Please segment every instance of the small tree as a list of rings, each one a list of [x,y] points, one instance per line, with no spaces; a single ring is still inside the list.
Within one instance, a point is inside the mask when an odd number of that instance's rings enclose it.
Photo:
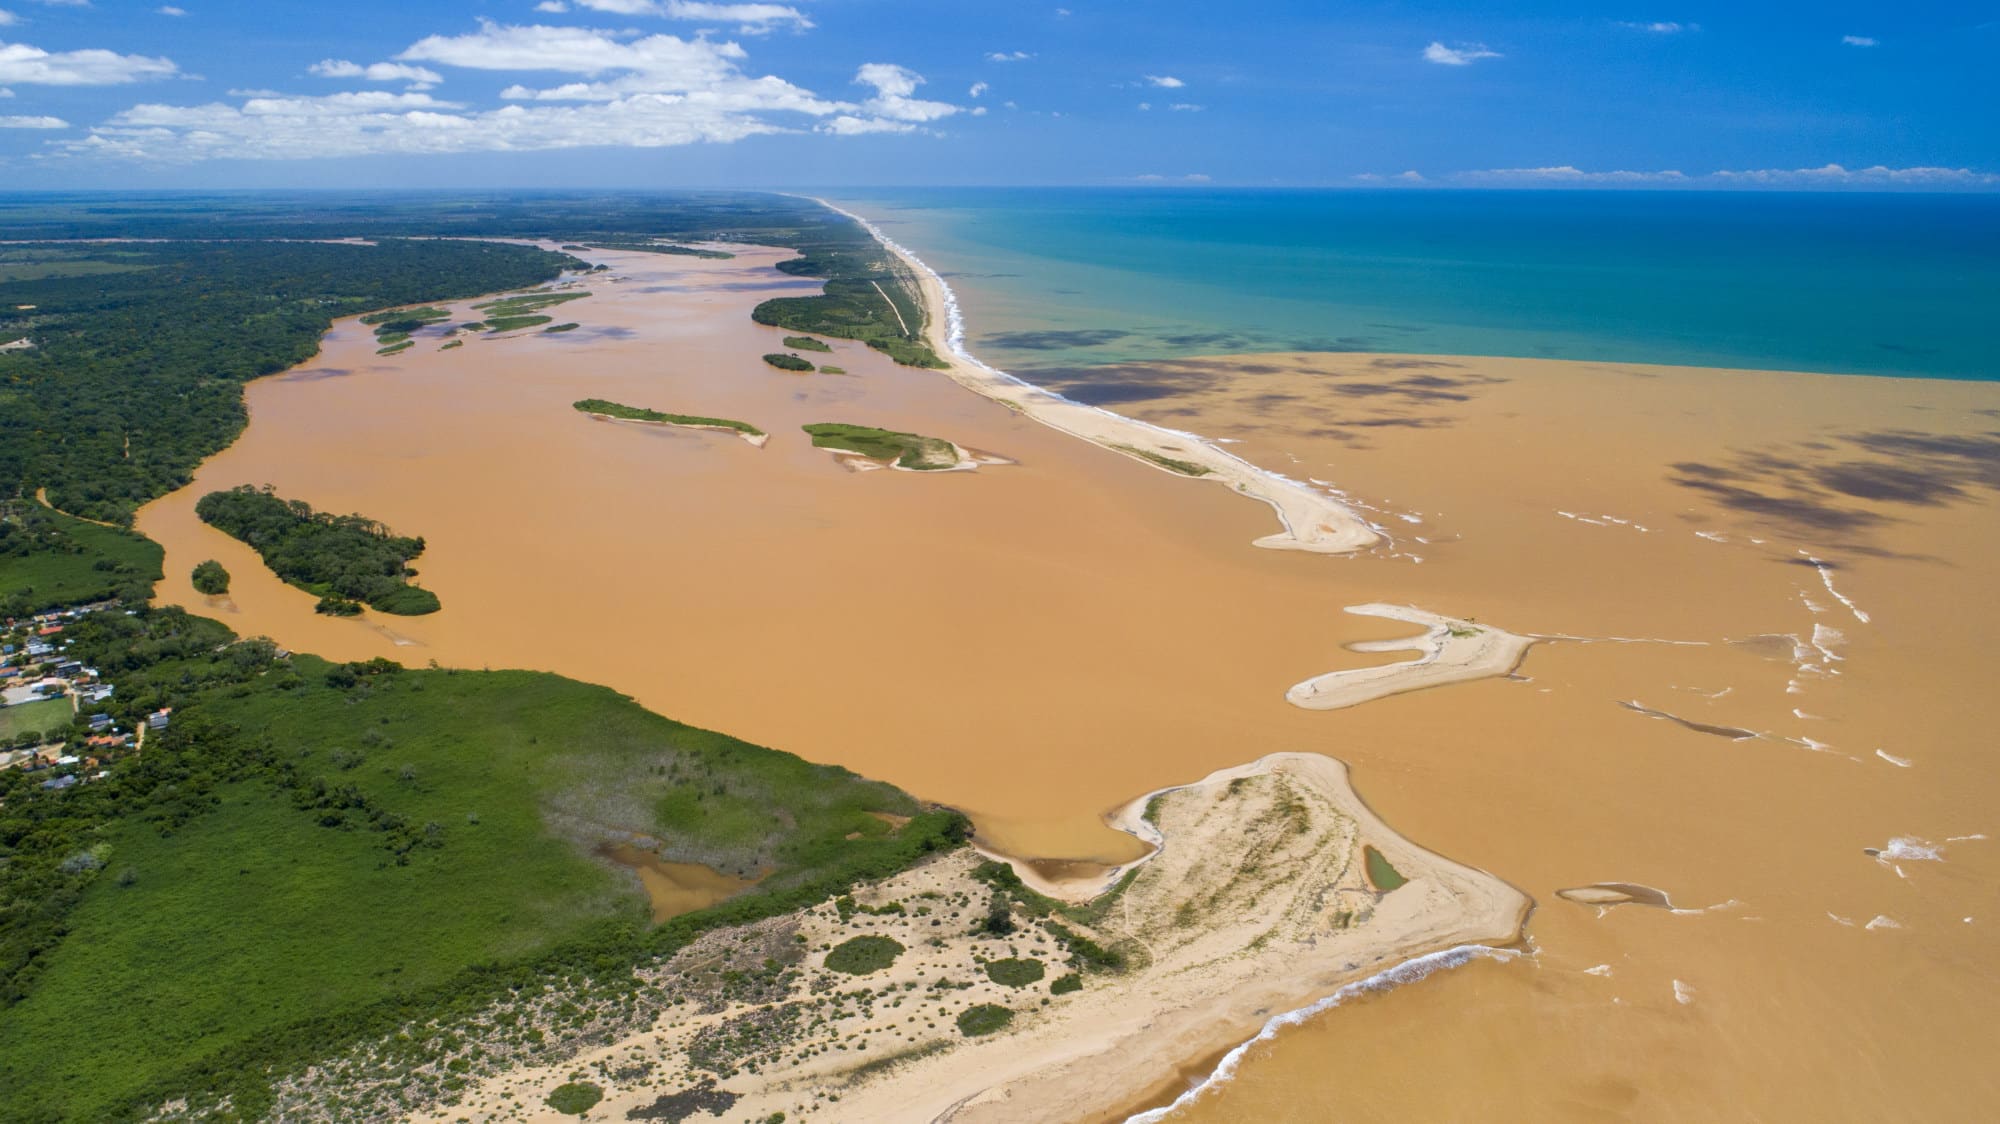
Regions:
[[[192,570],[192,583],[195,589],[202,594],[212,596],[225,594],[229,591],[230,575],[218,561],[211,559],[197,564]]]

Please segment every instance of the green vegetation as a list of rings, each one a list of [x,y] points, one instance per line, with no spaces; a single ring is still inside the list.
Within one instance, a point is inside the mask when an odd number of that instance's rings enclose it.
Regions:
[[[753,436],[762,435],[764,431],[748,423],[731,419],[667,413],[626,405],[602,399],[585,399],[573,403],[573,408],[581,412],[604,415],[627,420],[689,426],[702,426],[732,429]]]
[[[230,584],[230,575],[220,563],[211,559],[197,564],[192,570],[191,579],[193,587],[200,593],[211,596],[227,594]]]
[[[832,347],[824,342],[808,336],[787,336],[782,340],[786,347],[798,350],[806,350],[831,353]]]
[[[1186,476],[1197,477],[1208,475],[1213,471],[1207,467],[1129,445],[1119,444],[1111,447],[1140,458],[1157,466]]]
[[[140,601],[151,596],[153,583],[163,577],[161,547],[121,528],[100,526],[56,512],[30,500],[0,501],[0,616],[24,615],[62,606],[99,601],[114,597]]]
[[[1391,891],[1405,884],[1408,880],[1372,845],[1364,846],[1364,856],[1368,880],[1378,890],[1384,892]]]
[[[993,982],[1012,988],[1025,987],[1044,979],[1045,967],[1041,960],[1030,958],[1009,958],[986,962],[984,967],[985,973]]]
[[[57,698],[0,707],[0,746],[11,744],[25,735],[57,736],[71,725],[72,709],[68,699]]]
[[[952,467],[960,463],[952,443],[937,438],[870,427],[833,423],[815,423],[802,427],[811,437],[813,446],[851,452],[873,459],[892,462],[899,467],[921,470],[932,470]]]
[[[543,334],[548,334],[563,333],[575,330],[581,327],[580,323],[574,322],[555,325],[545,329]]]
[[[545,315],[514,315],[492,317],[481,323],[480,327],[489,332],[501,333],[550,323],[553,318]]]
[[[413,345],[412,333],[430,325],[450,319],[448,310],[425,306],[419,308],[394,310],[361,316],[360,322],[373,327],[378,343],[384,345],[377,351],[379,355],[393,354]]]
[[[1472,625],[1453,622],[1447,624],[1447,632],[1451,637],[1461,639],[1468,639],[1481,634],[1482,629]]]
[[[414,346],[415,341],[409,338],[405,338],[398,342],[378,349],[376,354],[381,356],[392,355],[399,353]]]
[[[830,375],[844,375],[848,373],[845,368],[831,365],[822,365],[819,369],[819,373]]]
[[[195,506],[199,518],[256,549],[269,567],[287,582],[326,598],[363,602],[379,611],[400,615],[423,615],[441,608],[434,593],[407,584],[408,562],[424,551],[423,539],[395,536],[384,525],[359,515],[337,516],[316,512],[304,502],[283,500],[268,489],[246,485],[207,494]],[[322,600],[321,611],[346,613]]]
[[[231,644],[223,626],[175,611],[91,614],[70,627],[75,652],[116,676],[121,721],[170,704],[175,721],[101,781],[47,794],[20,772],[0,772],[0,1087],[10,1090],[4,1119],[115,1119],[180,1093],[235,1097],[236,1112],[255,1118],[272,1081],[357,1040],[474,1011],[564,972],[614,980],[710,928],[773,916],[844,893],[856,880],[884,877],[966,837],[962,816],[922,810],[893,788],[661,718],[613,692],[538,673],[404,670],[387,661],[335,665],[304,655],[280,661],[267,641]],[[674,859],[767,873],[756,889],[709,910],[648,927],[645,897],[593,851],[602,842],[636,833],[657,837]],[[895,830],[870,812],[915,816]]]
[[[892,965],[905,948],[900,942],[886,936],[866,935],[852,938],[838,945],[827,954],[824,964],[830,970],[857,975],[863,975],[884,969]]]
[[[736,255],[732,253],[697,247],[648,241],[612,241],[594,243],[587,248],[595,249],[635,251],[671,255],[690,256],[703,259],[720,260],[732,260]]]
[[[600,1086],[587,1082],[568,1082],[551,1091],[546,1098],[546,1103],[556,1111],[568,1115],[582,1116],[602,1100],[603,1091]]]
[[[1059,977],[1051,982],[1049,990],[1052,995],[1060,995],[1072,993],[1081,990],[1083,986],[1082,978],[1079,974],[1072,972]]]
[[[904,365],[934,368],[946,366],[922,337],[925,317],[918,284],[907,268],[858,224],[829,211],[807,237],[804,230],[778,243],[796,248],[802,257],[779,263],[778,269],[795,275],[826,278],[822,295],[774,298],[758,305],[751,315],[759,323],[810,334],[859,340]]]
[[[811,372],[815,370],[814,364],[796,355],[770,353],[762,356],[764,362],[773,367],[783,370],[795,372]]]
[[[445,343],[440,346],[439,351],[464,347],[464,339],[454,338]]]
[[[575,259],[522,246],[452,241],[387,239],[374,246],[292,242],[125,243],[7,248],[70,255],[74,260],[115,263],[121,271],[0,282],[0,341],[31,331],[37,348],[0,354],[0,495],[31,495],[46,486],[51,506],[77,516],[123,524],[140,504],[186,483],[198,462],[232,442],[245,423],[241,383],[309,360],[334,318],[425,299],[453,299],[552,279]],[[197,237],[226,237],[210,228]],[[11,227],[9,237],[35,236]],[[0,216],[23,208],[0,205]]]
[[[1014,1013],[1010,1008],[994,1004],[979,1004],[967,1008],[957,1016],[956,1023],[966,1037],[975,1037],[999,1031],[1010,1023]]]

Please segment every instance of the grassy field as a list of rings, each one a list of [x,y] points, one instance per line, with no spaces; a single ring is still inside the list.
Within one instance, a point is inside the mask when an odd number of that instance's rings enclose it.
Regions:
[[[0,1017],[0,1120],[115,1119],[132,1097],[185,1082],[213,1088],[224,1080],[198,1075],[227,1051],[311,1037],[296,1030],[418,994],[439,1006],[479,973],[647,923],[646,899],[632,880],[592,854],[601,843],[639,833],[661,840],[666,858],[772,872],[752,895],[780,894],[858,857],[894,849],[892,829],[868,812],[916,813],[915,802],[891,787],[657,717],[611,691],[537,673],[416,671],[371,675],[345,690],[328,684],[330,665],[306,656],[294,657],[302,684],[283,690],[258,684],[201,706],[294,766],[294,783],[246,779],[223,786],[219,805],[170,835],[137,820],[117,820],[103,832],[109,854],[28,996]],[[340,793],[349,785],[353,796],[422,834],[403,863]]]
[[[67,728],[72,718],[72,707],[66,699],[50,699],[0,708],[0,743],[4,743],[23,733],[40,733]]]
[[[28,501],[17,501],[0,518],[12,528],[0,536],[0,600],[0,611],[15,614],[104,599],[120,589],[142,588],[149,597],[152,584],[162,578],[163,551],[157,544],[127,531],[72,518]]]
[[[835,423],[816,423],[802,427],[811,437],[814,446],[851,452],[873,459],[889,461],[900,467],[922,470],[948,468],[958,464],[958,457],[950,442],[931,437],[876,428]]]
[[[688,426],[708,426],[732,429],[753,436],[761,435],[764,431],[746,422],[731,419],[667,413],[636,407],[601,399],[586,399],[573,403],[573,407],[580,412],[603,415],[628,420]]]

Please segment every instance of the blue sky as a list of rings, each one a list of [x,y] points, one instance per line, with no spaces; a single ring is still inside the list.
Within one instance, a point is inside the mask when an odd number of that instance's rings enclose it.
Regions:
[[[1708,3],[1662,0],[1303,2],[844,0],[738,3],[697,0],[347,0],[341,4],[180,0],[176,5],[98,0],[0,0],[0,179],[15,187],[1111,184],[1908,188],[2000,190],[2000,4]]]

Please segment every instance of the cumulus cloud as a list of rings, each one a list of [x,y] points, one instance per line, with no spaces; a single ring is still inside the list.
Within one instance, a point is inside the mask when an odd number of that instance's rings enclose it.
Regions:
[[[1187,103],[1174,103],[1169,106],[1170,111],[1185,112],[1201,112],[1205,107],[1199,104]]]
[[[986,61],[1000,63],[1029,60],[1034,57],[1033,53],[1018,50],[1010,52],[990,52],[985,55]]]
[[[1672,35],[1684,32],[1700,31],[1700,24],[1684,23],[1669,21],[1616,21],[1616,26],[1627,29],[1660,35]]]
[[[1433,41],[1424,49],[1422,56],[1425,60],[1437,64],[1455,66],[1464,66],[1478,60],[1504,57],[1500,53],[1489,50],[1484,44],[1460,44],[1456,47],[1448,47],[1438,41]]]
[[[173,5],[166,5],[156,9],[157,13],[163,15],[173,17],[182,17],[187,15],[186,10]]]
[[[1816,168],[1784,170],[1778,169],[1715,172],[1711,177],[1720,182],[1759,186],[1779,186],[2000,188],[2000,174],[1957,168],[1930,166],[1891,168],[1882,165],[1853,169],[1832,163]]]
[[[346,60],[327,59],[308,67],[309,73],[322,77],[341,78],[360,78],[371,81],[401,81],[408,82],[419,88],[428,88],[442,82],[442,76],[427,68],[400,63],[380,62],[365,66]]]
[[[1156,87],[1174,89],[1185,87],[1185,82],[1178,77],[1147,75],[1144,80],[1151,85]]]
[[[39,130],[64,129],[69,127],[69,123],[59,118],[51,116],[0,116],[0,129],[22,129]]]
[[[990,87],[985,81],[980,81],[975,83],[968,89],[968,96],[972,98],[980,98]]]
[[[5,27],[12,26],[19,23],[19,18],[16,14],[4,9],[0,9],[0,27]]]
[[[0,83],[76,86],[118,85],[174,76],[179,73],[175,64],[167,58],[120,54],[108,50],[88,49],[64,52],[51,52],[25,44],[0,42]]]
[[[1841,42],[1845,45],[1862,48],[1871,48],[1878,45],[1878,40],[1872,37],[1849,34],[1843,36]]]
[[[795,6],[771,3],[719,3],[702,0],[571,0],[578,8],[619,15],[647,15],[678,20],[735,24],[739,34],[764,35],[781,26],[788,26],[795,30],[806,30],[814,26],[811,20]],[[537,10],[559,12],[568,7],[561,0],[537,5]]]
[[[870,92],[862,99],[826,98],[775,76],[745,74],[746,52],[737,43],[577,28],[486,24],[473,33],[423,37],[391,62],[368,65],[330,58],[311,68],[321,76],[416,83],[403,93],[365,89],[311,97],[240,90],[241,104],[218,102],[198,106],[136,105],[96,127],[85,138],[53,142],[54,153],[179,163],[213,158],[284,159],[362,155],[548,150],[591,146],[648,147],[730,142],[759,134],[812,130],[839,135],[915,132],[963,110],[959,105],[917,97],[924,76],[899,65],[877,62],[860,67],[853,81]],[[516,84],[500,92],[508,103],[488,110],[435,98],[421,89],[442,76],[431,66],[490,71],[554,73],[557,83],[540,88]]]

